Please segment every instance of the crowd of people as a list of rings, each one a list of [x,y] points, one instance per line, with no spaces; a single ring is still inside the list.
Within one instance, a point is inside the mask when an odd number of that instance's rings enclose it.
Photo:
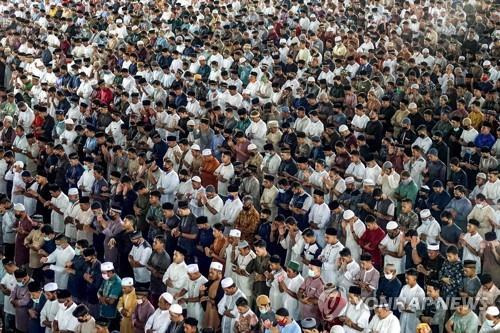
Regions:
[[[127,333],[483,333],[500,332],[500,126],[500,12],[494,0],[345,0],[142,1],[0,0],[0,288],[1,332],[89,333],[117,331]]]

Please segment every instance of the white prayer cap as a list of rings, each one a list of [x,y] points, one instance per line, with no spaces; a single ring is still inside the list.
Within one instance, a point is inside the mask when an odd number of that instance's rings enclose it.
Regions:
[[[70,125],[74,125],[74,121],[70,118],[66,119],[65,118],[64,123]]]
[[[347,177],[345,180],[346,185],[347,184],[356,182],[355,181],[353,177]]]
[[[122,279],[121,284],[123,286],[133,286],[134,284],[133,278],[129,277],[126,277]]]
[[[114,270],[114,266],[112,262],[105,262],[103,263],[102,263],[100,267],[102,272],[106,272],[109,271]]]
[[[4,119],[5,120],[11,123],[13,122],[13,118],[10,116],[5,116]]]
[[[425,209],[420,212],[420,217],[422,218],[426,218],[432,215],[431,214],[431,213],[429,209]]]
[[[223,270],[223,266],[222,263],[218,262],[212,262],[210,265],[210,269],[213,269],[221,271]]]
[[[398,228],[398,223],[394,221],[391,221],[387,223],[386,228],[388,230],[394,230]]]
[[[329,32],[334,32],[335,31],[334,28],[329,26],[330,27],[327,27],[326,31]],[[336,38],[335,41],[337,41]]]
[[[339,36],[335,37],[335,42],[339,42],[343,39]]]
[[[14,210],[17,211],[23,212],[25,211],[25,207],[24,204],[19,203],[15,203],[17,204],[14,204]]]
[[[257,148],[258,147],[254,144],[249,144],[247,148],[247,150],[256,150]]]
[[[409,109],[417,109],[417,104],[413,102],[411,102],[408,106]]]
[[[311,14],[310,16],[311,18],[315,18],[317,16],[315,14]]]
[[[345,331],[343,327],[339,325],[335,325],[331,328],[330,333],[345,333]]]
[[[190,119],[187,123],[187,126],[195,126],[196,124],[194,120]]]
[[[202,151],[202,155],[205,156],[211,156],[212,154],[211,149],[205,149]]]
[[[417,84],[412,84],[411,87],[411,89],[417,89],[418,90],[419,89],[419,85]]]
[[[20,168],[24,168],[24,163],[21,161],[16,161],[14,164],[14,166],[19,166]]]
[[[198,144],[195,144],[191,145],[191,150],[199,150],[197,151],[201,150],[200,146]]]
[[[138,26],[137,25],[133,25],[135,26],[132,26],[131,30],[132,28],[132,31],[138,30]]]
[[[245,57],[241,57],[239,60],[240,63],[244,63],[246,60],[246,58]]]
[[[68,191],[68,195],[78,195],[78,189],[76,188],[70,188]]]
[[[486,311],[487,316],[488,315],[495,316],[495,317],[499,315],[500,313],[500,312],[497,306],[489,306]]]
[[[275,29],[274,28],[274,26],[271,25],[266,28],[269,30]]]
[[[187,273],[194,273],[199,272],[199,268],[197,264],[191,264],[187,266]]]
[[[137,42],[137,45],[144,45],[144,42],[141,40]]]
[[[49,292],[53,292],[57,290],[58,290],[58,286],[57,283],[53,282],[52,282],[45,284],[45,285],[43,289],[45,289],[43,290]]]
[[[120,24],[123,23],[122,19],[117,19],[116,22],[116,24]]]
[[[483,66],[490,66],[491,64],[492,63],[488,60],[486,60],[483,62]]]
[[[315,82],[315,81],[314,77],[310,76],[311,77],[308,77],[307,81],[310,82]]]
[[[355,215],[353,211],[351,210],[346,210],[343,214],[343,219],[347,220],[353,218]]]
[[[170,312],[176,314],[182,314],[182,306],[178,304],[172,304],[169,309]]]
[[[427,245],[427,249],[433,251],[439,251],[439,244],[437,243],[432,243],[434,244],[429,244]]]
[[[366,179],[363,181],[363,185],[370,186],[375,186],[375,184],[373,180],[371,179]]]
[[[339,127],[339,132],[341,132],[348,131],[348,127],[344,124]]]
[[[422,53],[429,53],[429,49],[428,48],[424,48],[422,51]]]
[[[221,281],[221,285],[223,288],[227,288],[232,286],[233,284],[234,286],[234,282],[232,278],[231,277],[227,277],[225,278]]]
[[[270,128],[279,127],[279,125],[278,121],[274,120],[272,120],[268,122],[268,127]]]
[[[240,237],[241,235],[241,231],[237,229],[232,229],[231,231],[230,229],[229,236],[232,237]]]
[[[477,178],[487,179],[487,177],[485,173],[480,172],[480,173],[477,174],[476,177]]]
[[[282,38],[279,40],[279,44],[286,44],[286,39]]]
[[[202,61],[206,60],[205,55],[204,57],[203,55],[198,58],[199,61]]]
[[[162,293],[164,294],[161,294],[160,298],[164,298],[163,299],[170,304],[172,304],[174,302],[174,298],[173,297],[170,293],[166,292]]]
[[[194,176],[190,179],[195,182],[201,183],[201,178],[198,176]]]

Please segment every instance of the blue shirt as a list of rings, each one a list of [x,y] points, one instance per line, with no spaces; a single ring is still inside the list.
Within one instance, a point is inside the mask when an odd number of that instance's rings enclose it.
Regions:
[[[289,324],[288,324],[285,326],[281,326],[279,325],[277,326],[280,332],[281,333],[301,333],[302,331],[298,323],[294,320]],[[266,328],[265,333],[270,333],[270,330]]]
[[[477,146],[475,147],[481,148],[485,147],[489,149],[493,146],[496,140],[494,136],[491,133],[486,135],[484,134],[479,134],[476,138],[474,142],[474,144]]]

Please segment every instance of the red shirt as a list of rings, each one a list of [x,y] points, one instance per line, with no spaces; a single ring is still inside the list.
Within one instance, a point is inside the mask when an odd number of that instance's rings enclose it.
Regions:
[[[380,250],[378,246],[382,240],[385,236],[384,232],[379,226],[377,229],[373,230],[366,229],[365,233],[362,236],[358,241],[358,244],[362,247],[363,251],[371,254],[373,263],[376,268],[382,268],[382,258]]]

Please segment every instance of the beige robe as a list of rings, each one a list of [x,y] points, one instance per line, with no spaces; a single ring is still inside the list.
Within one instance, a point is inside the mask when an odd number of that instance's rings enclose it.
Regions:
[[[134,333],[134,330],[132,320],[132,315],[134,312],[137,305],[137,300],[135,290],[134,290],[128,294],[124,294],[120,297],[118,302],[117,309],[120,313],[123,309],[127,311],[125,315],[122,314],[122,318],[120,324],[120,333]]]

